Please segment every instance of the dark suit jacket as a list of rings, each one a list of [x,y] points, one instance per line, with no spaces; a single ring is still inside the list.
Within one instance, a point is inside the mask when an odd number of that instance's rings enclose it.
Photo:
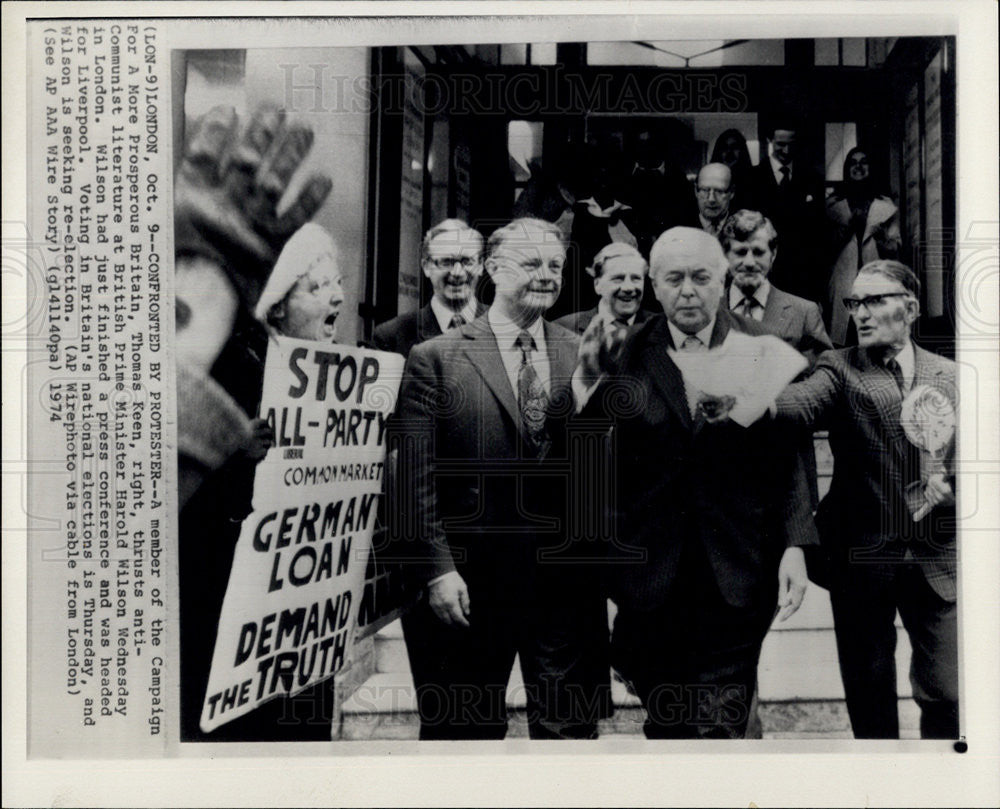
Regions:
[[[873,586],[909,549],[920,565],[929,583],[943,599],[954,601],[956,590],[955,506],[939,507],[918,523],[914,523],[905,501],[904,486],[919,478],[919,461],[900,425],[901,396],[892,375],[880,364],[874,363],[865,349],[855,347],[823,353],[811,377],[788,387],[777,400],[779,417],[817,428],[828,428],[835,464],[831,487],[816,515],[824,551],[829,555],[830,573],[855,583],[867,578]],[[957,404],[955,362],[915,347],[914,385],[936,386]]]
[[[825,301],[830,268],[824,252],[824,186],[821,178],[800,161],[796,161],[789,184],[786,188],[779,187],[771,168],[766,152],[758,165],[753,168],[754,189],[760,209],[772,222],[778,234],[778,249],[771,275],[772,282],[787,292],[814,301]]]
[[[442,333],[435,315],[429,303],[416,311],[400,315],[377,326],[373,334],[373,346],[377,349],[401,354],[406,357],[414,345],[437,336]],[[485,306],[480,303],[477,307],[476,316],[478,317],[485,312]]]
[[[554,323],[582,335],[598,312],[598,308],[594,307],[585,311],[572,313],[556,319]],[[650,317],[650,313],[647,310],[639,309],[636,314],[633,326],[638,326]]]
[[[629,334],[621,352],[617,373],[600,382],[580,415],[598,427],[602,419],[610,419],[613,468],[609,489],[617,496],[612,505],[614,535],[608,565],[613,596],[620,606],[650,611],[663,603],[675,578],[685,542],[700,542],[710,562],[722,596],[733,606],[766,610],[775,606],[778,562],[786,547],[816,543],[807,485],[798,454],[795,429],[764,419],[745,429],[729,421],[710,425],[691,416],[681,372],[667,353],[672,344],[666,317],[660,313]],[[759,335],[762,327],[719,310],[710,345],[720,345],[731,328]]]
[[[785,292],[772,285],[770,289],[761,324],[767,331],[780,337],[801,353],[805,355],[810,362],[810,366],[814,365],[820,353],[834,348],[825,330],[819,305],[811,301]]]
[[[406,363],[393,431],[406,443],[400,447],[400,491],[396,507],[408,524],[404,533],[416,562],[411,568],[423,583],[457,568],[470,587],[470,597],[510,598],[512,591],[530,592],[536,583],[536,551],[541,543],[558,544],[563,526],[559,514],[566,497],[566,467],[547,474],[548,459],[540,459],[524,435],[516,397],[506,373],[494,335],[485,316],[413,348]],[[568,385],[576,363],[578,336],[549,322],[544,325],[550,368],[550,401],[565,415],[572,399]]]

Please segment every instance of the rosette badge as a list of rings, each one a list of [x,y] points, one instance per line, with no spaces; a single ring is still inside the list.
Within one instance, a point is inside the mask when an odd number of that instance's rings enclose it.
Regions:
[[[901,423],[908,440],[918,448],[929,453],[936,458],[944,458],[954,441],[956,426],[956,416],[954,406],[948,396],[938,388],[927,385],[916,385],[903,400],[901,412]]]
[[[914,386],[902,403],[900,422],[907,439],[920,451],[921,482],[925,482],[931,474],[949,474],[948,459],[952,456],[956,429],[956,416],[954,404],[948,396],[938,388],[925,384]],[[929,513],[930,507],[925,501],[913,511],[914,522],[922,519]]]

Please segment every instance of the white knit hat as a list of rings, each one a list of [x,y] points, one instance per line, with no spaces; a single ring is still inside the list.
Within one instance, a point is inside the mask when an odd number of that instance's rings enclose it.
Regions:
[[[337,254],[336,246],[330,234],[322,227],[314,223],[307,223],[294,233],[284,246],[268,278],[254,311],[254,315],[261,323],[266,323],[268,313],[272,306],[282,301],[298,280],[320,264],[327,263],[335,267]]]

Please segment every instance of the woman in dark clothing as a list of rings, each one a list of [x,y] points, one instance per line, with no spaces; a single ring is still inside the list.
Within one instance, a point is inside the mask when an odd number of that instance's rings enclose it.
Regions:
[[[731,128],[721,133],[716,140],[710,162],[724,164],[730,167],[735,192],[730,204],[730,212],[744,209],[759,210],[756,191],[752,175],[753,166],[745,138],[739,130]]]

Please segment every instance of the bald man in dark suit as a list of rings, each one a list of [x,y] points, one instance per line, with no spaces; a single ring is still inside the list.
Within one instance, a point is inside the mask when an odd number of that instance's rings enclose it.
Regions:
[[[607,569],[612,598],[619,606],[612,643],[614,665],[642,699],[647,715],[644,730],[648,738],[743,738],[756,685],[756,672],[761,646],[776,612],[782,620],[799,608],[807,584],[803,547],[817,541],[796,446],[795,430],[762,421],[745,428],[729,419],[724,404],[699,401],[698,390],[689,388],[680,366],[707,360],[713,348],[739,355],[755,346],[764,329],[721,308],[727,263],[718,240],[699,229],[680,227],[665,232],[651,249],[652,286],[664,311],[625,333],[619,329],[607,337],[622,339],[620,349],[600,351],[604,321],[596,321],[582,338],[581,361],[574,383],[583,423],[609,427],[616,500],[610,508],[614,530]]]

